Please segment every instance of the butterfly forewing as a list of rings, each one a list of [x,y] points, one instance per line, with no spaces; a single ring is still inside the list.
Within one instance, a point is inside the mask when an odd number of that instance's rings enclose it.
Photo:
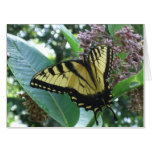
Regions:
[[[95,87],[92,81],[91,80],[88,72],[83,64],[83,62],[79,61],[66,61],[68,62],[63,62],[51,67],[49,67],[43,70],[34,76],[31,81],[30,86],[38,88],[43,89],[54,92],[61,93],[68,93],[72,90],[70,89],[77,91],[78,93],[86,95],[91,94],[93,95],[94,93]]]

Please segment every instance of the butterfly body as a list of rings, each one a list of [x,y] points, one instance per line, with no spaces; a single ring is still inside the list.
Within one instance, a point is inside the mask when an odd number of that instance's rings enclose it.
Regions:
[[[34,75],[30,83],[31,87],[43,89],[52,92],[64,94],[62,93],[68,93],[71,98],[71,100],[76,102],[78,106],[79,107],[83,107],[87,110],[91,110],[93,111],[95,115],[96,122],[98,125],[98,122],[96,116],[97,112],[102,110],[103,107],[110,107],[112,97],[111,92],[111,87],[109,86],[108,79],[111,69],[113,57],[113,53],[111,48],[104,46],[102,46],[95,49],[91,50],[88,56],[84,56],[84,60],[73,60],[62,62],[50,67],[48,67]]]

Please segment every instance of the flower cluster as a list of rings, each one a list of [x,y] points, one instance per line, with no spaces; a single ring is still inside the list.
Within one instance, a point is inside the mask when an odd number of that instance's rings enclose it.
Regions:
[[[19,98],[27,100],[23,103],[27,110],[27,111],[30,115],[30,119],[34,121],[35,122],[42,122],[47,120],[48,118],[48,117],[47,113],[43,111],[43,109],[38,106],[30,97],[27,93],[23,93],[25,94],[19,94]]]
[[[112,40],[107,37],[109,36],[105,29],[105,25],[100,25],[92,24],[90,25],[89,25],[91,29],[91,31],[87,30],[84,31],[86,32],[82,32],[80,31],[78,35],[78,39],[80,42],[80,47],[83,48],[84,48],[84,53],[84,54],[88,54],[88,53],[90,50],[91,45],[94,44],[92,45],[97,46],[105,44],[111,46],[112,46]],[[79,52],[80,58],[83,54],[83,53]]]
[[[131,99],[131,103],[128,107],[128,109],[134,112],[137,112],[141,114],[142,116],[143,114],[143,87],[138,87],[140,88],[137,88],[128,92],[127,94]]]
[[[117,69],[117,76],[116,74],[112,75],[114,76],[114,85],[119,81],[128,77],[132,75],[134,75],[138,73],[140,69],[140,67],[143,61],[143,49],[142,38],[140,35],[136,34],[133,33],[132,27],[125,26],[122,30],[118,31],[115,32],[115,37],[116,37],[113,48],[114,53],[117,55],[117,54],[125,52],[126,56],[123,62],[122,63],[122,58],[121,60],[120,56],[115,57],[113,66],[114,66],[115,69]],[[121,67],[120,65],[121,63]]]

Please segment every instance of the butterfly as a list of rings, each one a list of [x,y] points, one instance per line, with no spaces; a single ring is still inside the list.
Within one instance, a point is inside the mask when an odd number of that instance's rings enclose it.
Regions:
[[[113,50],[109,47],[105,45],[103,45],[95,48],[91,50],[88,54],[83,56],[83,60],[71,60],[62,62],[52,66],[46,68],[34,75],[30,83],[30,86],[34,88],[38,88],[52,92],[63,94],[66,93],[71,97],[71,100],[76,102],[78,107],[82,107],[86,109],[87,111],[91,109],[94,113],[95,120],[97,125],[98,125],[97,116],[98,111],[102,111],[103,107],[109,108],[109,109],[113,112],[115,121],[117,119],[115,114],[110,105],[113,103],[111,99],[113,98],[112,94],[111,93],[112,90],[109,84],[108,79],[109,76],[112,69],[113,54]]]

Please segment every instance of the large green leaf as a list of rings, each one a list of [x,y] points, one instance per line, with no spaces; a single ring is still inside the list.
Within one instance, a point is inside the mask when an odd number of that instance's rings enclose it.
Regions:
[[[82,47],[80,50],[79,46],[79,42],[71,32],[63,25],[58,25],[58,27],[61,31],[68,42],[73,50],[74,50],[76,56],[78,56],[78,51],[83,51]]]
[[[33,76],[35,74],[46,67],[50,66],[51,65],[51,61],[43,55],[35,48],[22,39],[18,37],[8,34],[7,39],[7,50],[10,55],[10,57],[8,60],[8,64],[11,70],[16,78],[20,84],[24,89],[39,106],[50,116],[63,126],[74,126],[77,122],[78,121],[80,112],[75,103],[72,103],[68,95],[62,95],[52,94],[46,91],[39,89],[31,88],[29,84],[31,79]]]
[[[127,79],[120,81],[113,89],[113,94],[114,98],[116,98],[123,94],[124,93],[128,91],[138,87],[143,86],[143,69],[139,71],[137,75],[134,75],[130,77]]]

